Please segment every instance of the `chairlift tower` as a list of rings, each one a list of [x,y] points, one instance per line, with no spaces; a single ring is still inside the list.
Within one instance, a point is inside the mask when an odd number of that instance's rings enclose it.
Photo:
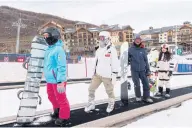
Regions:
[[[20,29],[22,28],[26,28],[27,25],[26,25],[22,23],[22,19],[20,17],[17,22],[13,22],[12,26],[16,26],[17,28],[17,33],[16,46],[16,54],[20,53],[19,52],[19,48],[20,38]]]

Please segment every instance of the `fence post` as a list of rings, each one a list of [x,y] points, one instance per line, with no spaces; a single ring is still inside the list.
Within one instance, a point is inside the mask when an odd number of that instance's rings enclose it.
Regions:
[[[85,64],[86,76],[87,78],[87,61],[85,56]]]

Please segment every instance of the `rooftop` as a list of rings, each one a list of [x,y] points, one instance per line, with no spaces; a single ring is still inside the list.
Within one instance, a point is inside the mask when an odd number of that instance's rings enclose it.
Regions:
[[[138,33],[141,35],[144,35],[157,34],[169,31],[169,30],[173,30],[177,28],[174,26],[168,26],[166,27],[158,28],[152,29],[144,30]],[[181,25],[177,25],[178,29],[181,28]]]

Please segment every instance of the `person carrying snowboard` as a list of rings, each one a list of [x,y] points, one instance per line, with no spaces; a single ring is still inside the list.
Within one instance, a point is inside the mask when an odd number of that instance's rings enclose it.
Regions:
[[[50,28],[46,28],[43,33],[44,38],[48,45],[48,47],[45,53],[44,62],[44,74],[47,84],[47,90],[48,98],[52,104],[54,112],[51,115],[52,118],[55,119],[55,124],[61,126],[65,124],[70,117],[70,108],[68,100],[66,94],[66,86],[67,82],[66,75],[66,56],[64,51],[62,47],[63,46],[63,42],[60,39],[60,33],[57,28],[52,27],[48,27]]]
[[[130,64],[131,68],[131,72],[132,78],[134,84],[134,88],[136,97],[136,101],[138,102],[142,101],[141,95],[140,84],[140,78],[143,85],[143,101],[148,103],[152,103],[153,101],[150,97],[150,91],[149,82],[147,77],[150,76],[150,69],[149,67],[147,54],[146,49],[145,49],[141,39],[140,35],[136,35],[135,39],[134,40],[133,45],[129,48],[128,53],[128,60]]]
[[[116,83],[116,79],[118,71],[119,66],[118,61],[117,51],[116,51],[115,47],[113,47],[110,41],[110,33],[106,31],[102,31],[99,35],[99,47],[96,52],[95,59],[94,74],[92,78],[92,81],[88,90],[89,93],[88,98],[88,103],[84,110],[86,112],[88,112],[95,109],[95,105],[94,101],[95,97],[95,92],[96,90],[102,82],[104,84],[106,92],[108,95],[109,99],[108,106],[106,110],[109,114],[112,110],[113,112],[115,101],[114,90],[114,86]]]
[[[174,69],[174,65],[175,64],[171,63],[170,62],[172,58],[172,54],[169,51],[169,45],[167,44],[163,44],[162,46],[161,44],[161,49],[160,51],[158,60],[157,65],[157,70],[156,68],[158,75],[158,93],[155,95],[159,96],[163,96],[163,87],[165,84],[166,90],[166,92],[165,97],[168,98],[170,97],[170,78],[172,75],[172,73]]]

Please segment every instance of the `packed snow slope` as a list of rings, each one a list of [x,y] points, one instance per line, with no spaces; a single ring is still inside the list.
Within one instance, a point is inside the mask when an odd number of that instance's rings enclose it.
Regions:
[[[187,100],[189,101],[183,102],[181,106],[176,108],[172,108],[167,110],[156,113],[142,119],[137,120],[136,122],[132,122],[132,123],[125,126],[122,128],[191,128],[192,126],[192,120],[191,122],[192,116],[191,108],[192,104],[192,100]]]

